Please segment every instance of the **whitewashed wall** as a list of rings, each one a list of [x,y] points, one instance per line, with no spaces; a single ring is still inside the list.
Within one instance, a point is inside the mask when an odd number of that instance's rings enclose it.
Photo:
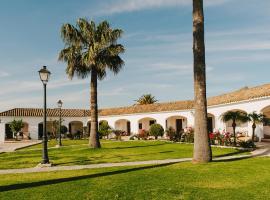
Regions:
[[[104,120],[108,121],[109,125],[114,128],[117,121],[122,119],[130,121],[131,129],[131,133],[138,133],[139,129],[139,121],[144,118],[151,118],[155,119],[157,123],[162,125],[165,130],[166,124],[166,120],[173,116],[180,116],[186,119],[184,123],[183,122],[183,127],[188,126],[194,126],[194,110],[183,110],[179,111],[162,112],[154,113],[156,112],[148,113],[132,114],[112,116],[103,116],[99,117],[99,121]],[[214,116],[214,128],[222,131],[228,129],[224,123],[220,120],[222,114],[230,110],[240,110],[244,111],[248,113],[255,111],[259,113],[266,107],[270,106],[270,97],[264,98],[241,102],[221,105],[208,107],[208,113]],[[5,124],[12,121],[14,119],[23,119],[23,121],[29,124],[29,130],[30,136],[34,139],[38,139],[38,124],[43,121],[43,117],[1,117],[0,130],[0,142],[3,142],[5,137]],[[78,121],[83,122],[83,126],[87,126],[87,122],[91,119],[86,117],[82,118],[77,117],[69,118],[64,118],[63,126],[64,125],[68,127],[69,123],[73,121]],[[263,127],[263,124],[257,126],[256,135],[263,139],[264,134],[263,130],[265,129],[268,133],[268,129]],[[250,137],[252,130],[252,124],[248,123],[247,127],[239,127],[238,129],[243,131],[246,129]],[[48,117],[48,120],[57,120],[59,117]]]

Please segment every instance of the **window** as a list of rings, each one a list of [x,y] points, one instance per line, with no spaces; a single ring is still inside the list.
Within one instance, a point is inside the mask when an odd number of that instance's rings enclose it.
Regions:
[[[151,127],[151,125],[156,123],[156,120],[150,120],[149,124]]]
[[[139,129],[142,129],[142,123],[139,123]]]

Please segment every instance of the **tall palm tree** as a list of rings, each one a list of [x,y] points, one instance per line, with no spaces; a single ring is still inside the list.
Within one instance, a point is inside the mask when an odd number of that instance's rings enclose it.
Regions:
[[[204,21],[203,0],[193,0],[193,44],[194,66],[194,82],[195,106],[194,104],[195,110],[195,126],[194,145],[194,149],[193,162],[197,163],[208,162],[212,160],[212,155],[207,125],[207,110],[206,87],[206,73],[205,54],[204,31]]]
[[[150,94],[146,94],[142,95],[139,99],[135,100],[137,103],[137,104],[142,105],[149,104],[153,104],[157,102],[159,100],[154,99],[156,98]]]
[[[72,79],[75,75],[79,78],[83,79],[89,76],[91,77],[91,81],[90,86],[91,90],[90,94],[91,100],[91,104],[90,108],[91,112],[91,126],[89,142],[90,147],[95,148],[99,148],[101,147],[98,135],[98,115],[97,92],[97,79],[102,80],[106,75],[107,70],[109,70],[116,74],[121,70],[124,62],[118,54],[124,53],[124,49],[123,45],[117,43],[117,41],[121,36],[123,32],[121,29],[112,29],[107,21],[104,21],[97,25],[92,21],[88,21],[85,19],[81,18],[77,20],[76,26],[67,23],[62,26],[61,30],[61,34],[65,47],[59,54],[59,60],[67,63],[66,74]]]
[[[266,122],[266,118],[265,115],[261,114],[258,114],[258,113],[254,111],[254,112],[248,114],[247,117],[248,117],[248,121],[252,122],[252,140],[254,143],[255,132],[257,124]]]
[[[229,111],[225,113],[221,116],[222,121],[226,123],[232,121],[233,132],[234,142],[234,146],[236,146],[236,130],[237,122],[239,122],[244,123],[248,121],[248,118],[246,113],[242,111]]]

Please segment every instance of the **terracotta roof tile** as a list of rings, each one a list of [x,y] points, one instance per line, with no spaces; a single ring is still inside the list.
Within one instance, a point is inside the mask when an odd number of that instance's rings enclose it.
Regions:
[[[164,111],[168,111],[183,110],[192,109],[194,104],[192,100],[188,100],[186,101],[180,101],[164,103],[158,103],[147,105],[136,105],[128,107],[124,107],[104,109],[99,110],[99,115],[101,116],[118,115],[139,113],[160,112]],[[270,97],[270,84],[263,85],[251,88],[245,88],[232,92],[217,96],[208,98],[208,106],[212,106],[216,105],[225,104],[242,101],[265,97]],[[43,116],[43,109],[29,108],[17,108],[0,113],[0,116],[22,116],[20,117],[27,116]],[[82,109],[62,109],[62,113],[63,117],[85,117],[90,116],[90,111]],[[54,117],[59,116],[59,109],[48,109],[48,117]]]

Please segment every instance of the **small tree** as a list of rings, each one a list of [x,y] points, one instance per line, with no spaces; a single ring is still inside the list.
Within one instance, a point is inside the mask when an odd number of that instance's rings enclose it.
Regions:
[[[227,122],[232,121],[233,132],[234,142],[234,146],[236,146],[236,130],[237,122],[241,122],[244,123],[248,121],[248,118],[246,113],[241,111],[229,111],[225,113],[221,116],[222,121],[226,123]]]
[[[14,119],[10,124],[9,126],[13,134],[13,135],[17,135],[18,132],[21,131],[21,130],[24,126],[24,124],[22,120],[16,120]]]
[[[263,122],[267,121],[265,116],[263,114],[259,114],[254,111],[254,112],[251,113],[247,115],[248,119],[248,121],[252,122],[253,123],[252,126],[252,142],[254,142],[255,132],[257,125],[257,124],[261,123],[265,123]]]
[[[100,123],[98,132],[101,137],[103,136],[107,136],[108,138],[108,136],[111,132],[111,128],[108,123],[107,121],[101,121],[101,123]]]
[[[159,124],[152,124],[150,127],[149,133],[150,135],[155,137],[156,141],[158,138],[158,136],[162,136],[164,135],[164,131],[163,127]]]

